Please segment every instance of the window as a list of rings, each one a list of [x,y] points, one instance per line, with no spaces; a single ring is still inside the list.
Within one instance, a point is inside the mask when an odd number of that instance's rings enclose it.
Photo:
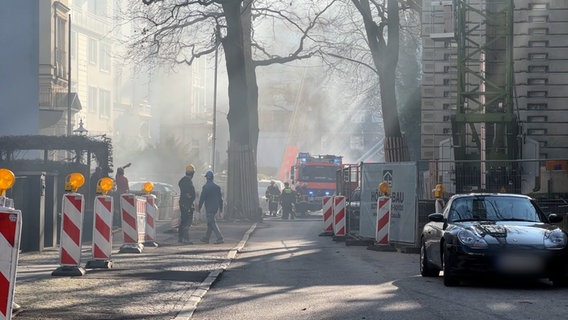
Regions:
[[[77,44],[78,38],[77,33],[76,31],[72,31],[71,34],[71,57],[74,58],[76,57],[77,51]]]
[[[527,104],[527,109],[530,110],[546,110],[547,108],[547,104],[545,103],[531,103]]]
[[[109,118],[111,113],[110,92],[107,90],[100,89],[99,92],[100,113],[100,117],[102,117]]]
[[[98,92],[97,88],[93,87],[90,86],[88,89],[88,104],[87,108],[88,112],[95,113],[97,110]]]
[[[536,122],[547,122],[547,116],[528,116],[527,118],[527,122],[531,123]]]
[[[443,128],[443,134],[450,134],[450,128]]]
[[[529,41],[529,47],[548,47],[549,43],[548,41]]]
[[[111,67],[110,58],[110,47],[109,45],[105,43],[101,43],[99,47],[100,47],[100,51],[99,55],[100,59],[100,63],[99,66],[101,71],[110,71],[110,65]]]
[[[455,66],[444,66],[444,73],[453,73],[457,72],[457,67]]]
[[[443,117],[443,121],[446,122],[450,121],[450,116],[448,115],[444,115]]]
[[[532,53],[530,54],[529,55],[529,60],[546,60],[548,58],[548,54],[546,53]]]
[[[538,141],[539,147],[547,147],[548,145],[547,141]]]
[[[528,80],[528,84],[531,85],[547,85],[548,81],[548,79],[544,78],[529,78]]]
[[[98,52],[98,44],[97,40],[93,38],[89,38],[89,53],[88,55],[89,63],[93,64],[97,64]]]
[[[528,91],[527,96],[530,97],[547,97],[547,91]]]
[[[537,23],[539,22],[541,23],[548,22],[549,19],[548,16],[529,16],[529,22],[533,23]]]
[[[529,28],[529,35],[547,35],[548,33],[548,28]]]
[[[527,132],[530,135],[546,135],[547,131],[547,129],[528,129]]]
[[[443,79],[443,83],[445,86],[456,85],[457,85],[457,79]]]
[[[529,9],[532,10],[547,10],[548,8],[548,4],[546,3],[531,3],[533,4],[529,4]]]
[[[547,73],[548,71],[548,66],[529,66],[528,68],[528,72],[531,73]]]

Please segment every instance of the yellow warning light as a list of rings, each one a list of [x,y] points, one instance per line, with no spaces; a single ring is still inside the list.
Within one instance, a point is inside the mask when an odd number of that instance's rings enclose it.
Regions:
[[[108,177],[104,177],[100,179],[99,180],[97,186],[97,193],[99,193],[105,195],[114,187],[114,180]]]
[[[152,191],[154,187],[153,183],[148,181],[148,182],[145,183],[143,187],[143,191],[144,191],[148,194]]]
[[[85,180],[84,176],[80,173],[72,173],[67,176],[67,180],[65,186],[65,191],[72,192],[77,192],[78,189],[84,184]]]
[[[380,194],[385,195],[389,195],[391,190],[390,189],[390,184],[388,182],[384,181],[380,183],[378,187]]]
[[[7,169],[1,167],[0,172],[0,196],[4,196],[6,191],[12,187],[15,181],[15,176],[13,172]]]

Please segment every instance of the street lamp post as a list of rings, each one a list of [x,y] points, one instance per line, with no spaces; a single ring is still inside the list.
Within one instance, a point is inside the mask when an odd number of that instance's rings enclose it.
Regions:
[[[217,110],[216,112],[217,106],[217,88],[218,66],[218,54],[220,34],[219,26],[217,26],[216,41],[215,55],[214,74],[214,80],[213,113],[212,136],[212,150],[211,169],[214,173],[215,169],[216,149],[216,124],[217,120],[216,116]]]

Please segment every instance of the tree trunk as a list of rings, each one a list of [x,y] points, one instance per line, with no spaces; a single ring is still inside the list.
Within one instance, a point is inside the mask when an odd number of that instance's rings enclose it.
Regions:
[[[227,117],[229,126],[230,139],[228,154],[227,205],[225,217],[229,219],[247,219],[256,221],[260,218],[258,210],[259,206],[257,189],[256,148],[258,137],[258,119],[257,100],[258,92],[250,50],[245,44],[250,42],[250,23],[243,23],[243,19],[250,19],[250,15],[241,15],[241,1],[228,1],[223,4],[223,8],[227,23],[227,34],[222,43],[225,53],[228,77],[229,112]]]
[[[388,0],[387,5],[388,19],[386,20],[388,36],[385,40],[382,27],[379,27],[372,19],[372,12],[370,8],[368,0],[360,1],[361,6],[360,10],[365,23],[365,27],[374,64],[377,69],[379,79],[381,99],[381,106],[385,131],[385,142],[384,149],[386,162],[404,161],[408,161],[408,153],[407,146],[401,131],[397,105],[396,90],[396,68],[398,63],[400,36],[400,32],[399,9],[398,0]]]

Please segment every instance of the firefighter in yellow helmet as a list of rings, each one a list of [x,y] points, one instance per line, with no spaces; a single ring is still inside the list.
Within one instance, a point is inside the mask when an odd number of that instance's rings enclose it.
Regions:
[[[180,243],[193,244],[190,240],[189,235],[189,229],[193,221],[194,203],[196,196],[195,188],[192,181],[195,171],[195,167],[192,165],[188,165],[185,171],[185,175],[179,180],[178,185],[180,189],[179,208],[180,206],[180,218],[178,230],[178,240]]]

